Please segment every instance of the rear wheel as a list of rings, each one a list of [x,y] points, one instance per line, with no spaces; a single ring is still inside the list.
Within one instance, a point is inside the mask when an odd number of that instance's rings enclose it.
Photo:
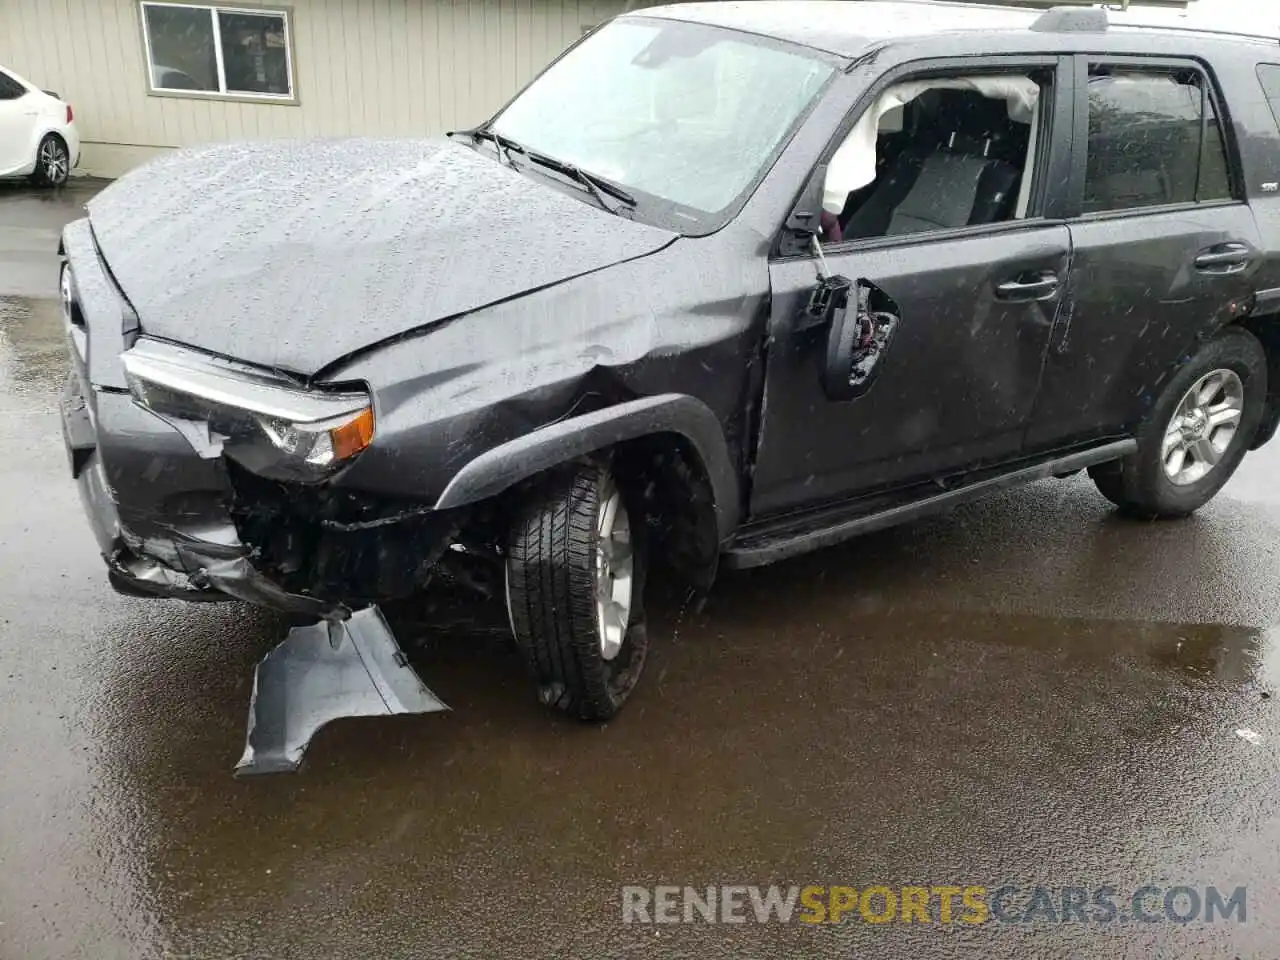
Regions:
[[[66,183],[70,173],[70,156],[66,143],[57,134],[48,134],[42,140],[37,149],[36,165],[31,179],[39,185],[53,187],[61,186]]]
[[[577,465],[555,477],[540,498],[527,506],[514,523],[509,536],[506,570],[506,596],[511,625],[517,644],[536,681],[542,701],[582,720],[609,720],[621,708],[639,679],[648,649],[642,603],[647,561],[641,529],[634,522],[625,496],[607,466],[592,463]]]
[[[1138,434],[1139,450],[1125,459],[1089,469],[1100,492],[1127,513],[1145,519],[1183,517],[1207,503],[1226,484],[1243,459],[1265,410],[1268,387],[1266,354],[1258,340],[1246,330],[1232,327],[1204,345],[1170,380]]]

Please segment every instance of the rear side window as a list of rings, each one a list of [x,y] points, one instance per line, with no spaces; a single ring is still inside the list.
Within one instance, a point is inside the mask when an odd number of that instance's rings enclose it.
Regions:
[[[0,100],[13,100],[18,99],[25,95],[27,91],[21,84],[2,71],[0,71]]]
[[[1223,134],[1206,79],[1197,71],[1146,71],[1092,64],[1088,85],[1089,131],[1086,180],[1083,212],[1093,213],[1232,199],[1232,188]]]
[[[1257,74],[1279,129],[1280,127],[1280,65],[1260,64],[1257,68]]]

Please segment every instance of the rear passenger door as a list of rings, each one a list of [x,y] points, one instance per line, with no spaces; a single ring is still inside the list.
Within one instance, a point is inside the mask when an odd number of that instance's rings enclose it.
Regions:
[[[1236,317],[1250,296],[1260,261],[1258,233],[1243,191],[1221,99],[1209,73],[1195,61],[1080,56],[1076,63],[1076,108],[1069,225],[1073,250],[1070,288],[1055,328],[1028,437],[1029,451],[1125,433],[1140,423],[1165,381],[1201,335]]]

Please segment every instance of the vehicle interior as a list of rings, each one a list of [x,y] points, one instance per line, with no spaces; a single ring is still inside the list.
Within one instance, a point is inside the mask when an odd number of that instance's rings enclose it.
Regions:
[[[824,242],[867,239],[1000,222],[1025,217],[1029,203],[1036,136],[1040,118],[1041,86],[1025,74],[1004,77],[938,78],[901,84],[884,92],[858,123],[830,161],[825,193]],[[874,125],[874,172],[860,152],[869,154],[870,122]]]

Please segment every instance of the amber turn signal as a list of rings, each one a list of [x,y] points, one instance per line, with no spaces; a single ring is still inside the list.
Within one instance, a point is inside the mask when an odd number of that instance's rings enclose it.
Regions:
[[[361,452],[369,446],[373,439],[375,425],[373,408],[370,406],[359,413],[352,419],[341,425],[330,430],[330,437],[335,459],[339,461],[347,459]]]

